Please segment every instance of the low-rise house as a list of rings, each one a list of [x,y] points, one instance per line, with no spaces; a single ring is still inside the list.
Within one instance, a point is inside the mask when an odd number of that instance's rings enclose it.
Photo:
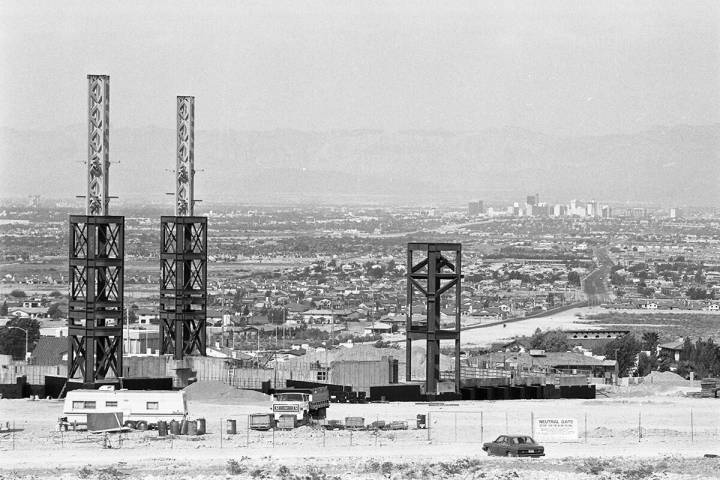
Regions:
[[[364,332],[365,335],[383,334],[392,333],[393,331],[393,325],[387,323],[379,322],[372,322],[371,324],[365,327]]]
[[[666,356],[672,359],[677,364],[680,360],[680,354],[683,348],[684,341],[682,338],[675,341],[661,344],[658,345],[658,356]]]

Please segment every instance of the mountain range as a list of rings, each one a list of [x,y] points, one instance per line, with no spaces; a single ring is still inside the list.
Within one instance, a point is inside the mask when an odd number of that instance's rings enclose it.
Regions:
[[[383,202],[424,205],[442,201],[463,203],[474,199],[521,201],[528,194],[540,193],[541,200],[566,202],[573,198],[606,202],[648,202],[666,205],[717,205],[720,201],[720,125],[680,126],[660,127],[637,133],[600,136],[561,137],[510,127],[473,132],[348,130],[316,132],[292,130],[257,131],[197,130],[195,135],[196,197],[212,201],[236,201],[262,203],[318,201],[334,203]],[[54,197],[71,197],[85,193],[86,126],[75,125],[50,131],[0,129],[0,196],[39,195]],[[165,193],[174,191],[172,170],[175,163],[175,130],[155,127],[110,129],[111,194],[130,199],[143,198],[161,202]]]

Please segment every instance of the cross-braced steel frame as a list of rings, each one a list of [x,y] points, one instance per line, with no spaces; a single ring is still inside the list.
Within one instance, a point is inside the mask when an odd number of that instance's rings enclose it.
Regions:
[[[440,340],[455,340],[455,392],[460,393],[460,317],[461,295],[461,243],[409,243],[407,255],[407,312],[406,335],[406,381],[412,381],[412,341],[417,340],[425,340],[427,345],[426,358],[426,394],[436,395],[440,379]],[[454,302],[454,328],[442,328],[441,323],[442,295],[454,290],[455,295]],[[413,309],[416,301],[425,304],[425,314],[421,320],[413,318]]]
[[[160,256],[161,268],[160,315],[162,335],[161,354],[171,354],[178,360],[193,354],[206,355],[207,281],[207,217],[173,216],[162,216],[161,221],[161,249]]]
[[[70,346],[68,360],[68,378],[82,377],[83,381],[90,383],[107,378],[122,376],[122,328],[123,306],[124,240],[124,216],[70,216],[69,249],[69,263],[70,295],[68,313],[68,334]]]

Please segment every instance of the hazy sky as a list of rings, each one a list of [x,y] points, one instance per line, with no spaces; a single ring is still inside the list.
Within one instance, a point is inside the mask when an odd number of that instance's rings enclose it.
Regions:
[[[0,126],[22,129],[47,129],[86,122],[87,73],[111,75],[111,125],[120,127],[153,125],[175,128],[175,95],[195,95],[198,129],[351,129],[355,128],[475,130],[513,125],[553,134],[597,134],[639,131],[654,125],[703,124],[720,122],[720,1],[617,0],[448,2],[332,0],[325,2],[280,1],[182,2],[168,0],[147,2],[5,1],[0,5]]]

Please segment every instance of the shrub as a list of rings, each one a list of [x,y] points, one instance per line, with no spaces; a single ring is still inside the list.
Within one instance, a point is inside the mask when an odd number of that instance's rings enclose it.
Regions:
[[[82,479],[86,479],[90,477],[93,473],[93,472],[89,465],[86,465],[81,468],[78,472],[78,477]]]
[[[578,466],[577,470],[582,473],[586,473],[594,475],[599,475],[609,467],[611,466],[611,462],[600,458],[596,458],[592,457],[584,460],[582,465]]]
[[[102,469],[97,470],[97,480],[117,480],[121,478],[126,475],[113,466],[109,466]]]
[[[289,468],[285,465],[281,465],[278,470],[278,475],[281,479],[282,480],[290,480],[294,477],[291,472]]]
[[[245,472],[245,468],[239,461],[232,459],[227,460],[226,468],[227,472],[232,475],[239,475]]]

